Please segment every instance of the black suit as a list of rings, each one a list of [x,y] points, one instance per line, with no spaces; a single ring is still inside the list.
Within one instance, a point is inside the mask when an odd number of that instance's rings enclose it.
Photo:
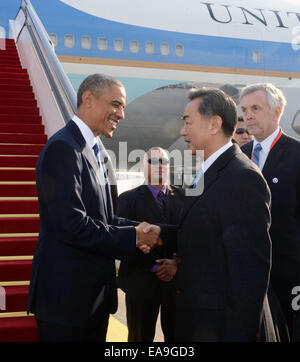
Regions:
[[[159,306],[161,306],[161,322],[164,335],[166,341],[170,342],[174,341],[175,305],[175,293],[174,282],[163,282],[151,271],[156,259],[167,258],[173,258],[173,251],[164,246],[154,250],[150,254],[145,255],[140,252],[134,256],[129,258],[123,258],[120,265],[117,282],[119,287],[126,293],[127,320],[129,332],[128,341],[153,341]],[[150,190],[147,185],[141,185],[135,189],[125,192],[119,196],[117,204],[117,215],[139,221],[146,221],[152,224],[164,223],[171,224],[176,224],[183,204],[183,190],[177,187],[171,186],[167,186],[166,193],[166,204],[165,213],[159,208]]]
[[[178,238],[178,254],[182,259],[177,272],[178,291],[176,320],[177,324],[176,341],[256,341],[259,333],[262,314],[270,274],[271,244],[268,230],[270,225],[270,191],[259,170],[240,150],[238,146],[234,145],[227,150],[209,167],[204,176],[204,192],[199,196],[186,196],[183,210],[180,220],[179,228],[162,227],[163,241],[168,242]]]
[[[66,126],[50,138],[40,154],[36,168],[36,177],[40,216],[40,234],[33,261],[29,295],[28,311],[35,313],[36,319],[54,326],[53,331],[62,326],[61,335],[47,336],[48,330],[44,330],[42,340],[60,340],[64,341],[83,340],[85,332],[79,338],[75,329],[86,331],[100,327],[102,341],[105,337],[108,315],[115,312],[117,308],[117,300],[114,257],[136,252],[136,230],[129,221],[114,216],[111,198],[108,191],[99,182],[99,168],[77,125],[71,120]],[[63,336],[65,326],[68,335]],[[72,336],[73,332],[68,332],[74,327],[74,339]],[[106,192],[107,203],[104,197]]]
[[[272,221],[270,232],[273,248],[272,266],[270,283],[278,297],[285,315],[292,339],[300,340],[300,325],[296,322],[299,317],[291,308],[291,302],[293,297],[291,293],[293,287],[300,285],[300,142],[283,134],[269,153],[264,166],[262,172],[270,188],[272,196],[272,205],[271,209]],[[252,153],[253,141],[241,147],[243,151],[250,158]]]

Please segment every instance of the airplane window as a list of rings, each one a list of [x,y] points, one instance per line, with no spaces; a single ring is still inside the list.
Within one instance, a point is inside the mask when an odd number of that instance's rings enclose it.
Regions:
[[[146,41],[145,48],[146,53],[152,54],[153,52],[154,54],[154,43],[150,41]]]
[[[51,33],[50,35],[49,33],[49,37],[51,41],[54,46],[57,46],[58,42],[57,34],[55,34]]]
[[[117,51],[123,51],[123,40],[121,39],[115,39],[114,42],[114,50]]]
[[[162,55],[169,55],[169,44],[164,42],[165,43],[161,43],[160,46],[160,51]]]
[[[81,47],[84,49],[90,49],[91,47],[91,38],[88,36],[82,36],[81,39]]]
[[[183,56],[184,54],[184,46],[181,44],[176,44],[175,48],[175,52],[177,56]]]
[[[138,52],[139,50],[139,42],[136,40],[131,40],[130,43],[130,51],[134,53]]]
[[[74,36],[72,35],[65,35],[64,39],[64,43],[65,47],[69,48],[73,48],[74,47],[75,39],[74,41]]]
[[[257,50],[254,50],[252,56],[253,62],[258,63],[261,61],[261,52]]]
[[[98,38],[98,48],[99,50],[103,50],[103,51],[107,50],[108,46],[108,42],[106,38]]]

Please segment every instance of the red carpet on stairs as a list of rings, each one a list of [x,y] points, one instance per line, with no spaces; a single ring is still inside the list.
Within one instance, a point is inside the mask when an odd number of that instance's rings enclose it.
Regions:
[[[34,342],[39,340],[34,317],[26,314],[28,295],[28,287],[34,250],[36,245],[39,229],[38,200],[36,196],[35,173],[35,166],[39,154],[47,140],[37,104],[26,69],[22,69],[15,44],[13,40],[6,40],[5,49],[0,51],[0,288],[1,292],[5,291],[5,308],[0,310],[0,342]],[[3,300],[0,300],[0,308],[3,308]]]
[[[23,256],[26,255],[33,255],[37,242],[37,237],[0,237],[0,255],[4,256],[5,255]]]

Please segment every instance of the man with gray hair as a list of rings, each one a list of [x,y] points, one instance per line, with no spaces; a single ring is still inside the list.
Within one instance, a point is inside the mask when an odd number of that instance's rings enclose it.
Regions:
[[[134,254],[137,246],[145,253],[149,248],[161,244],[155,233],[149,236],[142,231],[147,223],[138,223],[116,217],[114,213],[107,170],[102,158],[100,150],[103,146],[98,137],[100,135],[111,138],[119,122],[124,118],[126,95],[124,86],[114,78],[101,74],[96,74],[88,76],[79,87],[77,112],[64,128],[59,131],[48,140],[39,157],[36,168],[36,177],[40,216],[40,229],[39,238],[33,261],[28,304],[28,311],[35,314],[41,342],[68,342],[105,341],[108,323],[109,313],[115,313],[117,308],[117,296],[114,258]]]
[[[259,83],[244,87],[239,98],[244,120],[248,129],[254,136],[254,140],[242,147],[243,152],[256,163],[262,172],[270,188],[272,196],[272,206],[271,210],[272,220],[270,231],[272,242],[272,266],[270,284],[274,290],[279,300],[285,316],[289,331],[292,340],[300,340],[299,316],[292,308],[293,288],[300,285],[300,142],[284,134],[279,125],[280,119],[286,105],[286,100],[282,92],[271,83]]]

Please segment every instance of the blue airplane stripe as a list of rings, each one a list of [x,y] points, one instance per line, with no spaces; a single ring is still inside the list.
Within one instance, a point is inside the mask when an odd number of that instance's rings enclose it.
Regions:
[[[39,0],[32,0],[33,5],[49,33],[56,33],[58,37],[58,45],[55,50],[58,55],[81,56],[111,59],[136,60],[142,61],[210,66],[280,71],[300,72],[300,51],[296,52],[289,43],[282,43],[221,37],[190,34],[160,30],[125,24],[100,18],[84,13],[57,0],[47,1],[47,6]],[[66,48],[63,43],[65,34],[72,34],[76,40],[73,48]],[[81,36],[90,36],[93,46],[88,50],[81,48]],[[100,51],[97,47],[98,37],[104,37],[108,39],[108,50]],[[129,48],[129,40],[138,40],[140,44],[140,49],[138,53],[130,53]],[[121,53],[113,50],[113,42],[117,38],[124,40],[124,49]],[[168,43],[170,47],[170,53],[166,56],[160,54],[160,45],[162,41]],[[145,40],[154,42],[155,50],[153,54],[146,54],[145,49]],[[184,56],[176,56],[175,51],[176,44],[184,44]],[[262,61],[255,63],[252,59],[254,51],[260,51]]]

